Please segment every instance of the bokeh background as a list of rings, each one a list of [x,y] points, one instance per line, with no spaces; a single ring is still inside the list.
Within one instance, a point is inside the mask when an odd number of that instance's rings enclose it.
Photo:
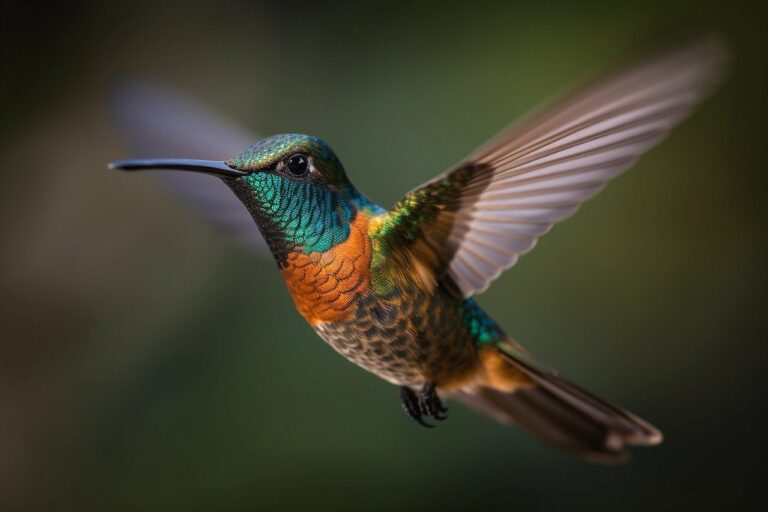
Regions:
[[[0,509],[5,510],[635,510],[722,510],[759,503],[765,478],[766,340],[766,14],[760,2],[462,2],[433,4],[281,2],[2,2],[0,33]],[[661,447],[637,450],[630,465],[606,467],[581,462],[453,405],[450,420],[432,431],[418,428],[400,412],[397,390],[343,361],[298,318],[270,258],[259,258],[205,225],[148,177],[105,171],[106,161],[133,156],[117,130],[106,100],[117,78],[142,77],[179,89],[256,133],[306,132],[331,142],[360,188],[383,205],[452,164],[516,117],[561,89],[635,54],[713,30],[725,39],[733,55],[729,80],[695,116],[571,219],[559,226],[479,299],[509,332],[578,383],[654,421],[667,435]]]

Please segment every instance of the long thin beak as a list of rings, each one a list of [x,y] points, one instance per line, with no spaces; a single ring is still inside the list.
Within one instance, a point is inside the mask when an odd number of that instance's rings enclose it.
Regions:
[[[197,172],[218,176],[222,178],[235,178],[246,175],[247,173],[230,167],[223,161],[196,160],[190,159],[134,159],[132,160],[122,160],[113,162],[108,165],[108,169],[118,169],[127,171],[146,170],[175,170]]]

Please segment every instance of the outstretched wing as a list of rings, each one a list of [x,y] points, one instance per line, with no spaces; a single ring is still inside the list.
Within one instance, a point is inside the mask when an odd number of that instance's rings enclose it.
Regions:
[[[630,167],[640,155],[661,141],[673,127],[687,117],[695,105],[717,84],[725,59],[725,51],[716,41],[707,40],[641,63],[612,75],[570,96],[544,111],[504,131],[452,169],[407,194],[381,220],[374,237],[378,237],[383,246],[409,252],[409,257],[432,269],[445,285],[464,298],[483,291],[503,270],[514,265],[519,256],[532,249],[539,238],[555,223],[574,213],[582,203],[602,190],[608,181]]]
[[[171,89],[139,81],[130,81],[122,84],[113,91],[111,106],[122,135],[132,152],[141,157],[161,157],[174,156],[203,159],[224,160],[236,154],[259,138],[214,114],[195,102]],[[215,227],[230,234],[254,249],[266,251],[266,246],[250,214],[227,186],[215,177],[194,173],[170,171],[155,173],[156,178],[173,194],[179,198]]]

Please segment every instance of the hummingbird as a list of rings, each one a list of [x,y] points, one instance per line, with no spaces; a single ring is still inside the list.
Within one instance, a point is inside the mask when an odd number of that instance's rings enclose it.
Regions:
[[[510,336],[480,306],[475,298],[558,222],[573,214],[579,206],[605,188],[607,182],[632,166],[641,155],[661,141],[719,83],[726,54],[718,42],[706,40],[640,61],[589,83],[509,127],[447,171],[406,193],[390,210],[375,204],[354,186],[336,153],[318,136],[285,133],[261,139],[230,158],[222,161],[171,158],[120,160],[108,165],[112,170],[184,170],[218,177],[245,207],[264,238],[299,313],[326,343],[348,360],[398,387],[401,406],[409,417],[427,428],[448,417],[443,400],[450,397],[503,423],[517,426],[540,440],[591,461],[609,463],[627,460],[630,445],[647,446],[661,443],[662,433],[648,422],[562,378]]]

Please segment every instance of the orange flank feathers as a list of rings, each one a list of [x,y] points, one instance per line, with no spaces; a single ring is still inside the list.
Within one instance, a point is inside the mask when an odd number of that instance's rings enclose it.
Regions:
[[[531,387],[535,384],[521,371],[504,359],[496,348],[492,346],[484,346],[479,351],[479,358],[482,371],[482,384],[486,387],[506,392],[511,392],[517,389]]]
[[[471,389],[478,385],[504,392],[511,392],[520,388],[528,388],[534,386],[533,382],[521,371],[508,363],[494,346],[486,345],[477,350],[477,364],[471,367],[471,369],[444,379],[438,383],[438,389],[443,393],[449,394],[460,389]]]
[[[325,322],[336,322],[349,320],[353,314],[352,303],[357,293],[367,292],[370,282],[371,244],[368,235],[368,216],[358,211],[350,226],[350,233],[348,239],[325,252],[315,252],[311,253],[295,252],[290,253],[287,258],[287,266],[281,270],[289,291],[300,314],[312,325]]]

